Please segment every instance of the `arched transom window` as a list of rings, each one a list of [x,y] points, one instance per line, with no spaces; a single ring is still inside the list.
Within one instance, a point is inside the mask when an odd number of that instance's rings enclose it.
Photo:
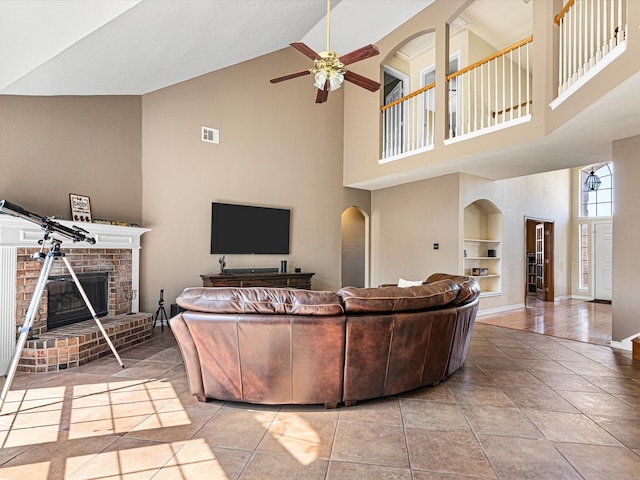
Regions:
[[[581,184],[580,205],[580,217],[609,217],[613,215],[613,166],[612,162],[606,162],[587,167],[580,171]],[[600,183],[596,190],[593,188],[592,183],[587,181],[592,173],[599,179]]]

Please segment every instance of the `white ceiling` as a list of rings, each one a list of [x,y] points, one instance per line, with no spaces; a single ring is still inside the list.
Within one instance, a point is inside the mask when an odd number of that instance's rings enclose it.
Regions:
[[[1,0],[0,9],[0,94],[33,95],[140,95],[284,48],[294,41],[303,41],[316,51],[326,50],[326,0],[47,0]],[[434,0],[332,0],[331,49],[344,53],[377,41],[430,4]]]

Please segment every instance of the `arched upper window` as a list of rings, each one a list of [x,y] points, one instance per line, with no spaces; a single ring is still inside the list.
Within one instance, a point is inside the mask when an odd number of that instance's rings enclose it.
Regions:
[[[581,187],[580,202],[580,217],[608,217],[613,215],[613,166],[612,162],[604,162],[587,167],[580,170]],[[601,181],[596,190],[589,186],[587,180],[592,173]]]

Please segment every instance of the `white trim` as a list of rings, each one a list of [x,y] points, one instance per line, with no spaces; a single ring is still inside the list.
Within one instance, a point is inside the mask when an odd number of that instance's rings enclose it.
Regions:
[[[478,311],[477,318],[483,317],[515,310],[519,310],[525,308],[525,303],[520,303],[522,304],[517,304],[500,307]]]
[[[378,160],[378,164],[380,165],[388,163],[395,161],[432,150],[434,149],[434,145],[430,145],[428,146],[395,155],[389,157],[383,158]]]
[[[617,341],[611,341],[609,347],[628,351],[632,351],[632,343],[631,339],[636,337],[636,336],[640,335],[640,331],[639,333],[632,336],[619,342]]]
[[[548,105],[554,110],[573,94],[578,91],[581,87],[587,83],[616,59],[625,52],[627,40],[624,40],[615,47],[603,58],[599,61],[574,83],[570,86]]]
[[[17,247],[0,247],[0,359],[0,375],[5,375],[8,369],[15,350],[16,326],[16,298],[17,288],[16,284],[17,264]]]
[[[532,120],[532,115],[528,114],[521,117],[488,127],[481,129],[465,134],[448,139],[444,139],[444,145],[448,145],[472,138],[478,137],[488,133],[490,133],[521,124],[529,122]]]
[[[62,246],[67,248],[71,247],[78,248],[107,248],[140,249],[140,236],[151,229],[144,228],[92,223],[81,223],[64,220],[54,220],[60,224],[69,228],[77,226],[87,231],[89,236],[94,237],[96,241],[94,245],[87,243],[75,243],[70,240],[62,238],[63,242]],[[42,228],[35,223],[19,218],[4,214],[0,218],[0,247],[38,247],[38,241],[42,239],[44,235]],[[57,237],[54,231],[52,237]]]
[[[113,249],[130,249],[132,253],[132,289],[139,293],[139,276],[141,236],[151,229],[145,228],[105,224],[72,222],[67,220],[54,220],[65,227],[71,228],[76,225],[88,232],[88,236],[93,237],[96,241],[94,245],[86,242],[78,243],[63,239],[62,248]],[[0,248],[11,247],[33,248],[38,246],[38,241],[43,239],[44,233],[38,224],[24,219],[0,213]],[[131,302],[131,312],[138,312],[139,306],[139,294]],[[58,237],[54,231],[52,237]]]
[[[571,295],[567,297],[570,299],[574,299],[586,301],[592,301],[594,300],[593,296],[589,295]]]

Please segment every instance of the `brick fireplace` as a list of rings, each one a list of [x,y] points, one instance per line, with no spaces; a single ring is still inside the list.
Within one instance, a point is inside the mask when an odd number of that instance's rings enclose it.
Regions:
[[[63,240],[61,250],[77,275],[102,271],[108,275],[107,315],[99,318],[117,350],[151,338],[151,313],[138,313],[139,264],[140,236],[149,229],[97,224],[82,224],[83,228],[96,239],[95,245],[85,244],[75,244],[70,240]],[[39,226],[22,219],[0,214],[0,376],[6,372],[14,352],[18,329],[23,323],[44,263],[32,259],[32,255],[40,250],[36,243],[44,236]],[[101,356],[112,354],[95,321],[91,319],[47,330],[47,287],[40,298],[31,333],[34,338],[28,340],[23,350],[18,367],[18,371],[39,372],[53,371],[80,365]],[[64,262],[60,260],[53,260],[49,278],[69,274]],[[73,226],[71,222],[56,220],[62,225]]]
[[[131,307],[132,285],[132,251],[128,249],[63,248],[65,255],[76,274],[103,272],[108,273],[108,315],[111,316],[129,313]],[[18,248],[17,253],[17,267],[16,318],[24,319],[35,289],[42,267],[42,262],[32,260],[32,254],[40,250],[36,248]],[[33,324],[32,334],[36,336],[47,331],[47,317],[48,311],[47,298],[48,292],[45,286],[45,291],[40,300],[38,311]],[[50,278],[57,276],[68,275],[64,262],[60,260],[52,263]]]

